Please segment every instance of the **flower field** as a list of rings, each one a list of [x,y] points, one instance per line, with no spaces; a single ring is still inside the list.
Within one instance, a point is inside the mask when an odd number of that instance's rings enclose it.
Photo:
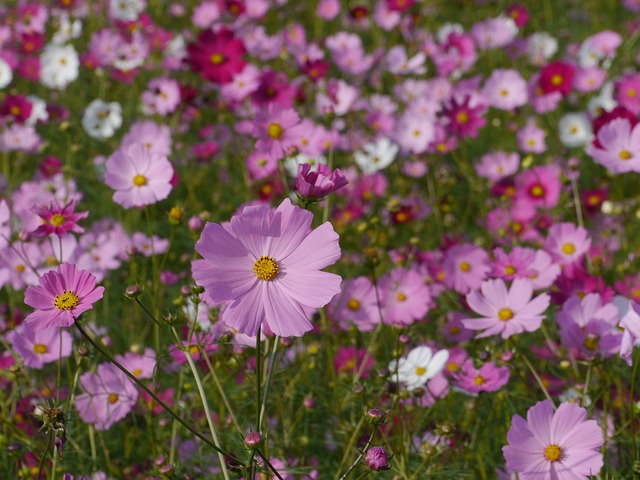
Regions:
[[[0,478],[41,480],[333,479],[632,480],[640,477],[640,257],[640,1],[632,0],[503,1],[499,0],[192,0],[6,0],[0,6]]]

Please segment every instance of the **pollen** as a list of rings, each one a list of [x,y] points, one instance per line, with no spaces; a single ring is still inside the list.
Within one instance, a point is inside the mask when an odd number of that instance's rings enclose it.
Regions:
[[[566,255],[570,255],[574,253],[576,249],[574,244],[572,243],[566,243],[562,246],[562,250]]]
[[[508,308],[504,308],[498,311],[498,319],[505,322],[510,320],[513,318],[514,314],[512,310]]]
[[[64,216],[60,214],[54,214],[50,220],[50,224],[57,227],[62,225],[63,223],[64,225],[65,220]]]
[[[516,273],[516,269],[513,265],[509,265],[505,267],[504,273],[507,275],[513,275]]]
[[[536,198],[540,198],[543,197],[545,192],[543,187],[541,185],[537,184],[533,186],[532,186],[530,190],[531,195]]]
[[[459,264],[460,271],[466,272],[470,271],[471,267],[471,266],[468,262],[464,261]]]
[[[404,302],[407,298],[405,294],[401,293],[399,293],[396,298],[397,298],[397,301],[402,302]]]
[[[35,344],[33,347],[33,349],[34,353],[39,354],[44,354],[48,352],[48,349],[46,345],[42,344]]]
[[[562,75],[558,74],[556,74],[552,76],[551,81],[552,85],[556,86],[560,86],[563,82],[563,78]]]
[[[138,368],[138,369],[133,370],[132,374],[136,377],[138,377],[143,373],[141,369]]]
[[[421,376],[425,374],[427,370],[425,367],[419,366],[420,367],[416,367],[415,372],[416,375]]]
[[[10,113],[15,116],[16,116],[20,115],[21,111],[21,109],[17,106],[12,106],[10,109]]]
[[[143,186],[147,184],[147,180],[145,176],[140,174],[137,174],[133,179],[133,183],[134,185],[139,187]]]
[[[62,295],[56,295],[54,301],[54,307],[60,310],[70,310],[79,305],[79,297],[73,291],[69,290],[64,290]]]
[[[478,386],[484,385],[486,383],[486,379],[481,375],[477,375],[474,380],[474,384]]]
[[[279,270],[278,264],[273,258],[266,256],[262,256],[256,260],[253,269],[257,276],[260,280],[269,281],[275,279],[278,274]]]
[[[632,158],[632,154],[627,150],[622,150],[619,154],[619,158],[622,160],[628,160]]]
[[[544,457],[551,462],[555,462],[559,460],[562,456],[562,450],[559,446],[555,444],[550,444],[552,445],[547,446],[544,451]]]
[[[456,116],[456,121],[461,124],[466,124],[469,120],[469,115],[465,112],[459,112]]]
[[[273,123],[269,124],[267,129],[267,133],[269,137],[275,140],[279,140],[282,136],[283,134],[283,130],[282,126],[276,123]]]
[[[633,88],[629,88],[627,91],[627,95],[629,98],[633,98],[636,97],[637,93],[636,89]]]
[[[355,298],[350,298],[347,303],[347,306],[349,310],[354,311],[358,311],[360,308],[360,301]]]
[[[213,53],[210,58],[210,62],[214,65],[219,65],[224,62],[224,57],[222,54],[218,53]]]
[[[108,395],[108,403],[110,404],[114,404],[118,401],[119,397],[117,394],[113,393]]]

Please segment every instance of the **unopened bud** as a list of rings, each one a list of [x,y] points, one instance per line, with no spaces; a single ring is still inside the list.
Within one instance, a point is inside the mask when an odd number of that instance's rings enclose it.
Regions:
[[[376,426],[381,425],[385,421],[387,417],[387,413],[383,410],[378,408],[372,408],[367,411],[366,416],[367,420],[372,424]]]
[[[261,447],[263,442],[263,436],[258,432],[249,432],[245,437],[244,441],[246,446],[252,449],[257,449]]]
[[[141,289],[138,285],[134,284],[127,286],[125,290],[125,295],[128,299],[133,300],[134,300],[139,297],[141,293]]]

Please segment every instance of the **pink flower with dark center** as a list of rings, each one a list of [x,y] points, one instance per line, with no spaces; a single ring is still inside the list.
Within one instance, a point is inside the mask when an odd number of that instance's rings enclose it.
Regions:
[[[153,153],[141,143],[135,143],[118,150],[106,161],[105,183],[116,191],[113,196],[114,201],[126,208],[143,206],[155,203],[166,198],[172,189],[171,181],[175,172],[170,162],[166,157]]]
[[[228,326],[254,337],[264,322],[278,336],[301,336],[312,328],[309,318],[311,312],[326,305],[340,290],[341,277],[320,270],[336,262],[340,256],[338,236],[327,221],[314,230],[310,229],[314,214],[293,205],[287,198],[276,210],[264,205],[246,207],[227,224],[207,223],[195,250],[205,258],[193,261],[193,277],[213,302],[230,302],[220,317]]]
[[[222,27],[219,31],[206,30],[200,33],[197,42],[187,46],[188,57],[187,61],[194,72],[201,73],[204,78],[212,82],[222,84],[231,82],[234,75],[240,73],[246,65],[244,58],[246,51],[243,41],[234,37],[234,32]]]
[[[465,327],[471,330],[485,330],[476,338],[481,338],[499,334],[505,339],[511,336],[525,331],[532,332],[539,328],[544,318],[544,313],[550,302],[548,294],[542,294],[532,299],[533,293],[533,286],[530,280],[518,278],[513,281],[511,286],[508,290],[505,283],[502,279],[488,280],[482,283],[480,290],[473,290],[467,294],[466,300],[471,310],[485,318],[469,318],[461,320]]]
[[[42,220],[42,224],[37,229],[30,234],[34,237],[41,238],[54,234],[60,237],[65,236],[69,231],[78,234],[84,233],[84,229],[76,223],[88,217],[89,211],[78,212],[74,212],[76,203],[73,199],[62,208],[55,199],[50,203],[49,208],[42,206],[37,206],[32,209]]]
[[[548,94],[558,92],[565,98],[571,91],[573,84],[573,79],[576,69],[573,65],[563,62],[557,61],[549,64],[542,68],[539,79],[539,85],[544,94]]]
[[[546,400],[538,403],[529,409],[526,421],[517,414],[512,419],[512,425],[507,435],[508,445],[502,448],[507,467],[511,472],[518,473],[521,480],[581,480],[598,474],[603,465],[603,456],[600,450],[604,442],[602,430],[595,420],[587,420],[587,411],[575,403],[563,402],[555,412],[550,400]]]
[[[25,317],[25,321],[35,332],[51,327],[70,327],[82,313],[93,308],[92,304],[101,299],[105,288],[101,286],[96,287],[96,277],[87,271],[76,269],[75,265],[64,263],[58,266],[57,271],[50,271],[44,274],[38,279],[40,287],[29,286],[25,293],[24,303],[37,310]]]
[[[484,116],[487,110],[486,106],[475,102],[472,106],[471,96],[467,95],[461,99],[453,98],[443,107],[442,112],[447,121],[446,127],[448,131],[455,134],[461,138],[469,136],[473,138],[477,137],[480,129],[485,126],[486,122]]]
[[[559,200],[562,186],[560,179],[560,171],[558,167],[554,166],[537,166],[521,173],[515,178],[516,196],[516,201],[524,201],[532,204],[539,208],[552,208],[556,206]]]

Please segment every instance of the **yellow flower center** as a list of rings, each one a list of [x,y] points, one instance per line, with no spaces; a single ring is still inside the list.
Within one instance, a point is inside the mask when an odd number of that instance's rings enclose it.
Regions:
[[[545,448],[544,453],[545,458],[551,462],[555,462],[559,460],[561,458],[562,454],[562,450],[559,446],[555,444],[551,444]]]
[[[79,297],[73,291],[69,290],[64,290],[62,295],[56,295],[54,301],[54,307],[60,310],[70,310],[75,307],[79,304]]]
[[[467,113],[465,112],[459,112],[456,116],[456,118],[457,122],[461,124],[465,124],[469,121],[469,117]]]
[[[504,273],[507,275],[514,275],[516,272],[516,268],[512,265],[508,265],[505,269]]]
[[[19,273],[21,273],[25,271],[26,267],[24,265],[20,264],[18,264],[15,268],[15,270]]]
[[[628,160],[632,158],[632,154],[628,151],[626,150],[622,150],[619,154],[619,158],[622,160]]]
[[[403,302],[408,298],[403,293],[399,293],[397,296],[397,301],[402,302]]]
[[[415,372],[416,375],[421,376],[425,374],[427,370],[425,367],[419,366],[420,367],[416,367]]]
[[[111,404],[113,404],[117,402],[119,398],[119,397],[117,394],[113,393],[108,396],[108,402]]]
[[[507,89],[501,89],[500,91],[500,95],[504,97],[506,97],[508,94],[509,93]]]
[[[274,279],[278,275],[279,269],[278,265],[276,261],[270,257],[266,256],[263,256],[256,260],[253,269],[260,280],[269,281]]]
[[[561,85],[563,83],[563,79],[562,75],[558,74],[556,74],[552,76],[551,81],[552,85],[557,86]]]
[[[137,174],[133,179],[133,183],[134,185],[139,187],[143,186],[147,184],[147,180],[145,176],[140,174]]]
[[[498,311],[498,318],[502,321],[508,321],[512,319],[514,315],[514,314],[512,310],[508,308],[504,308]]]
[[[461,262],[459,266],[460,270],[464,272],[468,272],[471,268],[471,266],[468,262],[464,261],[462,262]]]
[[[576,249],[574,244],[570,243],[566,243],[562,246],[562,250],[564,254],[570,255],[574,253]]]
[[[198,346],[196,345],[191,345],[188,350],[191,355],[195,355],[200,353],[200,350]]]
[[[633,98],[638,94],[634,88],[629,88],[627,91],[627,93],[628,97]]]
[[[455,335],[459,334],[461,330],[460,329],[460,328],[456,326],[451,326],[449,330],[450,334]]]
[[[35,344],[33,347],[33,349],[34,353],[39,354],[44,354],[48,352],[48,349],[46,345],[40,344]]]
[[[267,129],[268,136],[275,140],[279,140],[282,137],[283,133],[283,129],[280,124],[274,123],[270,123]]]
[[[50,220],[50,224],[57,227],[57,226],[61,226],[65,221],[65,219],[63,215],[59,214],[54,214]]]
[[[474,380],[474,384],[478,386],[483,385],[486,383],[486,379],[481,375],[477,375]]]
[[[20,108],[17,106],[12,106],[10,109],[10,113],[15,116],[19,115],[21,112]]]
[[[536,198],[541,198],[544,194],[544,189],[541,185],[535,184],[530,190],[532,196]]]
[[[447,364],[447,370],[451,372],[455,372],[459,370],[460,369],[460,365],[458,363],[454,362],[451,362]]]
[[[360,308],[360,304],[359,300],[355,299],[356,298],[352,298],[348,300],[347,305],[348,309],[352,311],[358,311]]]
[[[599,342],[599,338],[597,337],[589,336],[584,340],[583,344],[586,349],[590,351],[596,351],[598,348]]]
[[[139,369],[135,369],[132,373],[135,377],[137,377],[141,375],[142,374],[142,370],[138,368]]]
[[[218,53],[213,53],[210,58],[210,62],[214,65],[219,65],[224,61],[224,57],[222,54]]]

